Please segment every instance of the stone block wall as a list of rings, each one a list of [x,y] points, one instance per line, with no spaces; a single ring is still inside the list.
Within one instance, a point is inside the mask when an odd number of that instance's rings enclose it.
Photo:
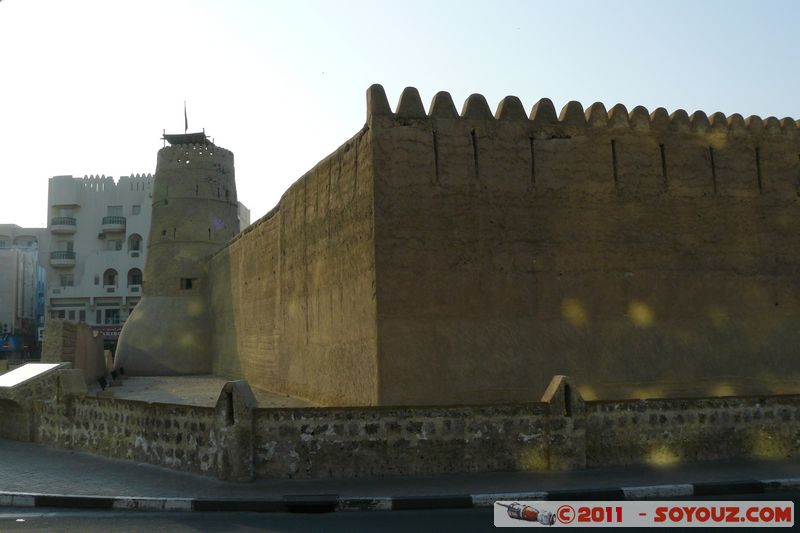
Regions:
[[[76,352],[77,330],[78,323],[56,319],[47,320],[43,338],[41,360],[44,363],[55,363],[65,361],[74,361]]]
[[[94,382],[108,373],[104,352],[103,339],[102,335],[92,330],[90,326],[84,323],[79,323],[56,319],[49,319],[46,325],[44,335],[42,353],[42,362],[47,363],[67,362],[72,364],[73,368],[82,370],[87,384]]]
[[[38,402],[35,407],[36,426],[35,441],[50,446],[84,451],[109,457],[138,461],[200,474],[216,475],[216,454],[218,447],[215,431],[215,412],[213,408],[128,401],[90,397],[76,397],[67,402]]]
[[[786,458],[800,456],[800,396],[777,396],[773,397],[682,399],[668,399],[631,401],[587,402],[587,466],[604,466],[642,462],[662,464],[708,460],[733,457]]]
[[[259,409],[255,421],[256,443],[255,459],[257,476],[261,478],[310,478],[331,477],[338,478],[479,471],[545,470],[549,468],[548,459],[546,406],[538,404],[456,407],[279,409]]]
[[[800,395],[785,396],[629,401],[584,401],[563,376],[553,380],[542,402],[498,405],[274,409],[258,409],[245,381],[227,383],[215,408],[87,397],[83,392],[58,385],[66,393],[40,399],[25,408],[35,442],[234,480],[304,478],[336,478],[487,471],[531,471],[564,470],[632,464],[662,464],[736,458],[766,458],[783,459],[800,457]],[[0,427],[7,438],[17,438],[13,418],[0,420]],[[8,406],[0,401],[0,411]],[[57,375],[67,378],[69,371]]]

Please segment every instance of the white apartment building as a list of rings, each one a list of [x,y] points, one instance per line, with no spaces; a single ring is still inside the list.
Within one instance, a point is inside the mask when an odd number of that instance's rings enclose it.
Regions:
[[[151,221],[153,174],[121,176],[116,182],[111,176],[85,176],[79,179],[69,175],[52,177],[49,182],[48,201],[47,303],[45,312],[49,318],[59,318],[87,323],[103,333],[109,346],[115,344],[124,322],[141,297],[145,256]],[[249,210],[239,203],[240,230],[249,225]]]
[[[46,312],[48,317],[85,322],[103,332],[108,341],[115,341],[127,316],[140,297],[144,265],[145,240],[149,234],[151,210],[152,174],[119,177],[116,182],[112,177],[100,176],[56,176],[50,179],[48,194],[48,280]]]
[[[20,342],[19,352],[24,347],[32,350],[35,346],[38,327],[43,321],[44,286],[44,271],[39,265],[39,242],[44,232],[43,228],[23,228],[14,224],[0,224],[0,336],[4,336],[0,345],[0,354],[9,351],[17,351],[15,346],[5,346],[10,340],[5,334],[17,338],[11,340]]]

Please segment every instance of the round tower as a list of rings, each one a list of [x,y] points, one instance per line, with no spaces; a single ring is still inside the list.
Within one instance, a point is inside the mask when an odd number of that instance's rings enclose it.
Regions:
[[[166,375],[211,373],[210,304],[208,300],[207,268],[208,258],[226,244],[239,230],[233,153],[212,144],[204,133],[163,136],[171,144],[159,150],[153,192],[151,225],[147,247],[142,298],[125,323],[118,342],[114,366],[131,375]]]

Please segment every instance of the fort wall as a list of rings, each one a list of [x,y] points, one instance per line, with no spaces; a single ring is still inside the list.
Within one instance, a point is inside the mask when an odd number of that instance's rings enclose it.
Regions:
[[[414,88],[405,89],[394,112],[379,85],[369,88],[366,127],[291,186],[274,210],[206,261],[195,261],[204,300],[185,305],[186,331],[174,339],[186,353],[209,355],[214,372],[328,406],[458,404],[525,402],[538,398],[552,375],[569,374],[587,399],[745,395],[799,393],[800,296],[796,289],[800,262],[800,135],[795,120],[665,111],[568,103],[559,114],[548,99],[540,100],[528,114],[517,97],[505,97],[493,114],[482,95],[470,95],[459,114],[448,93],[438,93],[427,112]],[[170,203],[225,200],[212,184],[195,179],[207,170],[198,167],[189,180],[174,179]],[[175,164],[202,165],[210,154],[182,153]],[[202,327],[190,327],[191,309],[212,310]],[[156,183],[155,206],[160,203],[166,182]],[[162,311],[139,304],[145,313],[158,317]],[[163,290],[180,291],[176,278]],[[161,344],[164,331],[149,336]]]
[[[549,99],[539,101],[529,116],[517,98],[504,98],[493,115],[482,95],[470,96],[459,115],[448,93],[437,93],[427,114],[415,89],[405,90],[394,113],[379,86],[371,87],[369,125],[374,144],[375,192],[375,251],[378,315],[380,405],[526,401],[539,396],[553,374],[569,374],[588,398],[754,394],[797,391],[790,379],[800,374],[799,343],[800,294],[796,290],[800,252],[798,193],[800,154],[797,124],[790,119],[695,114],[614,106],[609,112],[599,103],[586,110],[572,101],[558,115]]]
[[[40,396],[16,427],[13,416],[3,427],[6,438],[17,438],[14,431],[30,426],[34,442],[230,479],[234,464],[239,467],[240,481],[255,478],[269,479],[379,476],[481,471],[546,471],[633,464],[663,464],[744,457],[783,459],[800,457],[800,395],[674,399],[584,401],[576,391],[566,393],[567,381],[557,376],[542,402],[496,405],[270,409],[250,409],[245,404],[247,385],[227,384],[215,408],[92,397],[80,394]],[[62,383],[50,383],[57,390],[65,389]],[[0,401],[0,412],[9,403]]]
[[[211,301],[214,305],[213,322],[214,371],[223,375],[247,379],[253,386],[302,397],[326,405],[373,405],[377,403],[377,354],[374,256],[371,136],[365,129],[325,159],[290,187],[274,210],[234,240],[211,259]]]

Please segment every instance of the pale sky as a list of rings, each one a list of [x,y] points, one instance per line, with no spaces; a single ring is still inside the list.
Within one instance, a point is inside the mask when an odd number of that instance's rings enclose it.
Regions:
[[[800,42],[797,38],[800,3],[793,1],[665,1],[554,1],[332,0],[328,1],[52,0],[1,0],[0,15],[0,222],[30,227],[46,227],[47,180],[54,175],[153,173],[162,130],[183,132],[183,101],[187,101],[190,131],[204,128],[217,144],[234,152],[239,199],[250,208],[253,222],[274,206],[289,185],[359,130],[365,121],[365,90],[373,83],[383,84],[393,107],[405,86],[417,86],[427,106],[437,90],[450,91],[458,108],[470,93],[483,93],[493,108],[509,93],[520,97],[528,111],[540,97],[551,97],[558,109],[571,99],[588,106],[593,102],[676,109],[800,118]]]

